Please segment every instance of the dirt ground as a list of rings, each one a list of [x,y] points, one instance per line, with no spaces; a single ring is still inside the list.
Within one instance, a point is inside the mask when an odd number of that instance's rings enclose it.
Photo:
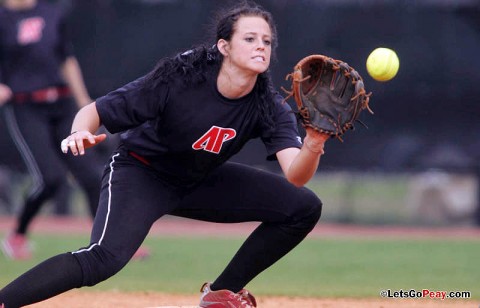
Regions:
[[[71,291],[48,300],[28,307],[37,308],[121,308],[140,308],[167,307],[171,308],[172,306],[179,307],[192,308],[198,303],[199,295],[173,295],[158,293],[131,293],[82,291],[76,290]],[[468,300],[450,300],[402,299],[348,299],[344,298],[338,299],[291,298],[283,297],[257,297],[258,305],[259,308],[347,308],[385,308],[389,307],[394,308],[413,308],[417,307],[426,308],[454,308],[479,307],[479,302]]]
[[[41,308],[129,308],[177,307],[190,308],[198,304],[200,294],[181,295],[147,292],[126,293],[113,291],[103,292],[82,289],[70,291],[48,300],[28,307]],[[371,308],[413,308],[418,307],[433,308],[480,307],[480,301],[476,300],[404,299],[367,299],[337,298],[333,299],[323,298],[261,297],[257,296],[258,308],[342,308],[346,307]],[[373,227],[346,225],[320,224],[311,232],[310,237],[337,238],[353,238],[357,237],[370,238],[459,238],[476,240],[480,239],[480,229],[471,226],[451,228]],[[233,224],[229,225],[208,223],[175,218],[166,217],[153,226],[150,235],[217,236],[246,236],[259,224],[253,223]],[[83,234],[90,229],[91,222],[87,219],[81,218],[62,218],[40,217],[35,220],[32,226],[32,232],[52,233],[67,232],[74,234]],[[0,217],[0,233],[5,233],[12,229],[14,223],[12,217]]]

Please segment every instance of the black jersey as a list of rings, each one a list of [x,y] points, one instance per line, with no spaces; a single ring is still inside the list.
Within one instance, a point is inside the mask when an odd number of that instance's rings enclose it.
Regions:
[[[282,102],[283,98],[278,94],[275,99],[275,130],[267,132],[261,124],[256,105],[260,102],[256,88],[249,94],[239,99],[227,99],[219,93],[213,78],[201,84],[188,88],[163,84],[154,89],[144,87],[143,77],[100,98],[96,102],[101,122],[110,133],[126,131],[121,135],[122,145],[129,150],[146,158],[166,178],[181,184],[189,184],[201,179],[211,170],[224,162],[240,151],[243,146],[251,139],[261,137],[266,147],[267,155],[270,159],[280,150],[291,147],[301,147],[296,121],[288,104]]]
[[[10,10],[4,7],[0,7],[0,82],[9,86],[14,93],[21,92],[28,92],[52,86],[65,85],[59,70],[64,60],[74,52],[66,30],[65,11],[44,1],[38,1],[37,5],[31,9],[25,10]]]

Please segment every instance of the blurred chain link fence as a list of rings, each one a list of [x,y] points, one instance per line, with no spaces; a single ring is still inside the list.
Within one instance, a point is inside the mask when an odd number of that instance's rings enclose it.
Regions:
[[[412,225],[437,226],[472,226],[476,224],[476,219],[478,188],[478,180],[475,174],[452,173],[438,170],[429,170],[424,172],[414,173],[352,172],[338,172],[320,173],[314,180],[307,185],[321,198],[324,204],[322,220],[327,221],[346,223]]]

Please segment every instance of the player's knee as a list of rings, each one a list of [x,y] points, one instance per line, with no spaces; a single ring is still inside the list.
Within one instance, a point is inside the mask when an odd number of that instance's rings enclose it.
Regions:
[[[313,229],[318,222],[321,216],[322,208],[322,202],[314,192],[306,188],[302,188],[302,193],[301,197],[298,202],[297,209],[294,219],[295,223],[295,227],[299,229],[304,231],[309,232]]]
[[[117,273],[128,263],[128,259],[121,258],[116,256],[100,245],[97,245],[87,251],[80,251],[74,253],[82,267],[83,275],[83,286],[93,286],[111,277]]]

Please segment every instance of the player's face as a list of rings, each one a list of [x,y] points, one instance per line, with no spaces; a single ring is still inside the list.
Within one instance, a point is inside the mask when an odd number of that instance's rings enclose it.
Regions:
[[[257,74],[265,72],[269,68],[271,54],[272,36],[269,24],[262,17],[255,17],[241,17],[235,26],[235,30],[228,45],[228,56],[226,60],[231,62],[229,64],[236,65],[239,69],[252,71]]]

